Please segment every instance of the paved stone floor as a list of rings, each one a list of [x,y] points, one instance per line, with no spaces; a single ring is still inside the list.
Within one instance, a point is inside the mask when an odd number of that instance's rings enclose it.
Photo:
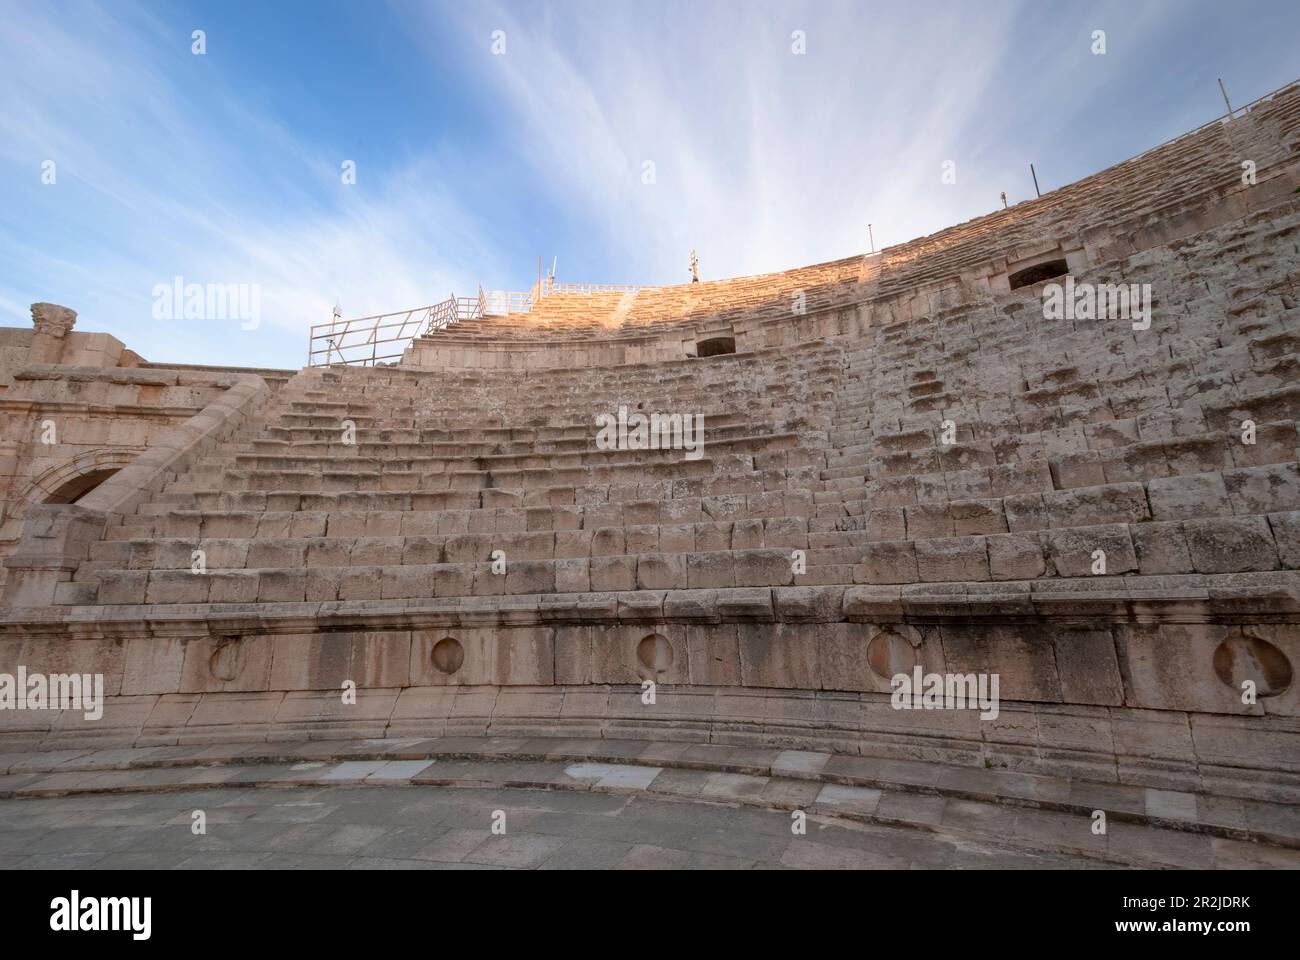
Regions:
[[[87,868],[222,869],[255,868],[444,869],[683,868],[1076,868],[1096,865],[1079,859],[956,839],[936,833],[808,818],[806,836],[793,836],[788,812],[724,805],[566,791],[489,788],[342,786],[335,787],[259,788],[78,796],[0,801],[0,869]],[[206,814],[206,835],[192,833],[192,814],[199,809]],[[490,833],[495,810],[505,814],[505,835]]]

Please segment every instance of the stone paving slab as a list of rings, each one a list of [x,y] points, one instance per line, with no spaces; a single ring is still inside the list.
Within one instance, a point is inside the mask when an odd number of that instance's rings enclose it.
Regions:
[[[42,829],[66,830],[116,817],[118,822],[139,823],[139,815],[108,806],[127,797],[183,792],[189,804],[207,803],[213,824],[240,824],[246,835],[256,834],[258,825],[356,822],[375,831],[408,815],[419,816],[425,832],[398,830],[398,839],[370,836],[377,849],[334,838],[358,857],[386,862],[392,850],[439,848],[439,837],[426,831],[434,823],[442,833],[458,827],[459,810],[422,810],[407,792],[369,794],[360,811],[310,801],[311,791],[347,791],[383,785],[482,793],[488,787],[504,789],[502,796],[534,795],[557,798],[524,816],[555,827],[556,802],[572,812],[578,796],[624,795],[673,803],[690,815],[667,831],[680,844],[685,833],[697,836],[700,856],[735,856],[751,865],[782,865],[763,846],[735,836],[747,812],[804,810],[813,819],[931,832],[990,844],[1019,845],[1043,855],[1068,855],[1101,862],[1170,866],[1300,866],[1296,809],[1282,805],[1120,785],[1051,780],[1037,775],[960,768],[795,751],[675,744],[676,750],[640,741],[610,741],[618,758],[655,756],[672,765],[662,767],[605,758],[599,761],[519,760],[519,756],[567,758],[585,751],[599,755],[603,741],[500,738],[411,738],[401,741],[296,744],[288,751],[274,745],[213,745],[190,751],[191,765],[176,748],[75,752],[59,758],[57,772],[10,775],[0,782],[12,799],[0,802],[0,832],[14,829],[13,810],[62,796],[67,819]],[[1090,829],[1093,804],[1111,814],[1110,837],[1096,837]],[[571,866],[614,859],[611,847],[602,853],[571,851]],[[505,853],[495,866],[536,866],[532,852]],[[618,843],[617,831],[600,822],[586,838]],[[0,855],[22,856],[21,846],[0,844]],[[294,804],[280,802],[287,790],[305,798]],[[990,798],[982,792],[993,782],[1004,791]],[[618,802],[594,815],[620,815]],[[373,759],[337,759],[371,750]],[[26,764],[21,754],[6,757],[14,767]],[[166,824],[188,823],[188,817],[176,813]],[[619,865],[634,852],[630,845],[618,859]],[[813,862],[803,854],[792,866]],[[195,757],[215,765],[192,766]],[[405,759],[419,749],[424,757]]]
[[[114,816],[113,795],[0,801],[0,814],[21,803],[43,822],[60,822],[63,806],[75,803],[92,819],[83,825],[19,830],[0,826],[0,868],[287,869],[742,869],[765,868],[825,869],[990,868],[1070,868],[1115,865],[1103,858],[1017,846],[1001,841],[809,818],[807,835],[794,834],[788,812],[710,804],[700,806],[643,794],[610,810],[591,809],[588,801],[602,798],[578,792],[428,787],[397,788],[366,785],[242,789],[249,817],[223,820],[210,807],[206,836],[193,836],[187,814],[198,794],[131,794],[131,812],[153,820],[149,825],[126,830],[95,822],[96,815]],[[1294,857],[1277,848],[1124,825],[1103,840],[1153,852],[1160,862],[1184,858],[1197,865],[1272,867],[1296,866]],[[258,818],[262,812],[312,806],[329,812],[328,817],[308,823]],[[410,795],[422,810],[448,812],[448,817],[424,816],[412,823]],[[492,833],[493,812],[504,812],[506,833]],[[1020,830],[1029,822],[1022,811],[1011,811]]]

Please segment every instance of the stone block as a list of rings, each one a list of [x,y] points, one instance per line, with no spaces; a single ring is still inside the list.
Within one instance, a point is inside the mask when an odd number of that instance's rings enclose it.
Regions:
[[[456,597],[469,596],[474,593],[475,573],[478,565],[468,564],[439,564],[425,568],[431,576],[432,597]],[[504,578],[498,576],[497,580],[506,580],[505,592],[533,593],[538,592],[550,592],[553,588],[553,581],[547,581],[548,562],[515,561],[507,563],[507,572]],[[529,589],[511,590],[510,575],[516,566],[524,567],[525,571],[516,582],[522,587],[537,585],[544,586],[548,582],[552,583],[550,590],[535,590]]]
[[[340,601],[377,600],[382,596],[382,569],[373,567],[359,567],[342,570],[340,577],[337,596]]]
[[[591,546],[591,557],[597,557],[622,556],[626,551],[625,536],[624,529],[620,528],[603,528],[595,531],[592,537]]]
[[[1105,575],[1110,576],[1136,572],[1139,568],[1127,525],[1100,525],[1087,527],[1046,531],[1042,534],[1049,558],[1058,577],[1093,577],[1094,553],[1100,549],[1105,555]]]
[[[742,676],[737,624],[724,623],[704,625],[689,625],[685,629],[691,683],[706,686],[739,686],[742,682]]]
[[[1278,553],[1266,517],[1241,517],[1230,519],[1187,520],[1183,525],[1194,569],[1199,573],[1225,573],[1274,570],[1278,565]]]
[[[662,590],[685,589],[688,583],[687,556],[682,554],[641,554],[636,558],[637,566],[636,587],[640,590]]]
[[[252,603],[257,601],[260,587],[260,572],[255,570],[227,570],[209,574],[211,584],[208,601],[212,603]],[[335,594],[328,597],[316,597],[312,599],[336,599]],[[334,593],[338,592],[336,580],[334,586]]]
[[[788,552],[780,550],[768,550],[754,549],[750,550],[732,551],[733,573],[736,586],[779,586],[791,584],[794,579],[792,562]]]
[[[258,598],[258,602],[301,602],[305,601],[306,583],[306,569],[296,570],[264,570],[260,573]]]
[[[1141,575],[1151,575],[1184,574],[1193,572],[1193,567],[1182,524],[1178,522],[1157,522],[1131,525],[1129,529]]]
[[[1262,514],[1300,510],[1300,466],[1293,462],[1253,467],[1225,472],[1222,478],[1232,505],[1232,512],[1238,515]],[[1220,515],[1229,511],[1213,511]],[[1213,515],[1209,511],[1204,515]]]
[[[556,559],[567,558],[585,558],[591,556],[591,543],[594,535],[592,531],[586,530],[574,530],[570,531],[557,531],[555,538],[554,554]]]
[[[1117,658],[1114,639],[1108,629],[1079,629],[1071,628],[1058,628],[1055,634],[1055,659],[1063,702],[1107,706],[1121,706],[1124,702],[1123,682]]]
[[[1098,486],[1104,484],[1106,479],[1101,458],[1096,451],[1084,451],[1050,459],[1049,464],[1053,478],[1055,489],[1064,490],[1080,487]]]
[[[589,567],[589,561],[585,558],[571,558],[555,560],[555,590],[560,593],[583,593],[591,591]]]
[[[694,528],[688,524],[668,525],[658,528],[658,551],[668,554],[683,554],[692,552],[695,547]]]
[[[1291,512],[1270,514],[1268,520],[1278,551],[1282,566],[1287,569],[1300,569],[1300,510]]]
[[[208,601],[211,579],[205,574],[195,574],[187,570],[154,570],[149,576],[145,602],[152,604],[202,603]]]
[[[1043,498],[1047,509],[1050,526],[1054,528],[1080,527],[1114,523],[1132,523],[1147,520],[1150,516],[1145,489],[1141,483],[1118,483],[1098,486],[1076,488],[1044,494]]]
[[[821,687],[817,633],[793,624],[760,624],[742,623],[736,625],[739,646],[742,680],[746,687],[816,689]]]
[[[593,556],[590,561],[590,575],[591,589],[595,591],[624,591],[636,589],[636,558],[625,556]]]
[[[734,551],[762,549],[763,545],[763,524],[761,520],[736,520],[732,526],[732,535],[730,549]]]
[[[657,527],[647,526],[638,526],[625,528],[625,552],[630,555],[659,552],[659,531]]]
[[[1014,533],[1041,530],[1046,529],[1049,525],[1047,512],[1042,495],[1036,494],[1008,495],[1003,501],[1005,514],[1009,531]]]
[[[865,513],[865,529],[869,540],[906,540],[906,523],[904,507],[873,507]]]
[[[952,519],[954,536],[963,536],[983,534],[995,534],[1007,532],[1007,525],[1002,502],[999,498],[994,500],[954,500],[949,505],[949,513]]]
[[[708,522],[695,525],[695,550],[702,553],[707,552],[725,551],[730,549],[732,524],[728,522]]]
[[[989,536],[985,538],[988,556],[990,578],[994,580],[1032,580],[1045,575],[1046,569],[1042,545],[1038,533],[1025,534],[1008,534]]]
[[[1000,701],[1020,700],[1058,702],[1061,698],[1061,685],[1056,663],[1054,638],[1049,626],[1031,624],[1015,625],[965,624],[944,624],[940,629],[944,661],[943,671],[957,674],[998,675]],[[971,715],[978,718],[978,712],[971,710]]]
[[[905,508],[907,534],[907,538],[911,540],[940,537],[949,537],[953,535],[953,520],[950,514],[945,489],[945,499],[938,503],[923,503]]]
[[[991,495],[1004,498],[1012,495],[1037,494],[1053,490],[1053,486],[1050,468],[1047,460],[1031,460],[996,465],[990,468]]]
[[[109,570],[99,574],[100,584],[98,599],[99,604],[114,605],[141,604],[145,602],[146,590],[150,572],[146,570]]]
[[[919,580],[926,582],[952,582],[989,580],[989,564],[984,537],[955,537],[915,541],[915,555]]]
[[[906,540],[864,544],[861,561],[854,567],[854,582],[859,583],[876,584],[915,583],[919,578],[914,542]]]
[[[552,593],[556,590],[554,562],[541,560],[507,561],[506,582],[506,592],[512,594],[531,594]],[[461,593],[456,595],[463,595],[469,591],[460,586]],[[440,592],[439,595],[449,596],[454,594]]]
[[[1225,487],[1223,475],[1218,473],[1204,473],[1153,479],[1147,484],[1153,520],[1168,521],[1229,514],[1232,512]]]
[[[688,588],[693,589],[701,589],[731,587],[735,585],[732,557],[730,552],[718,552],[698,553],[689,555],[687,559],[688,575]]]

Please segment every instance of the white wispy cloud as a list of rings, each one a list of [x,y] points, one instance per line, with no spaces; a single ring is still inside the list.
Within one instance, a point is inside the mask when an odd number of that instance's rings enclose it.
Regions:
[[[26,325],[26,303],[48,299],[78,308],[84,329],[109,330],[152,360],[301,364],[307,326],[327,319],[336,297],[349,317],[402,309],[485,286],[527,287],[537,254],[559,254],[562,278],[597,281],[683,282],[689,248],[698,248],[705,278],[778,270],[862,253],[872,223],[877,247],[904,241],[996,209],[1003,189],[1014,202],[1033,196],[1026,165],[1036,160],[1046,188],[1077,178],[1212,116],[1213,100],[1177,93],[1205,57],[1174,27],[1191,17],[1183,0],[1047,5],[1021,0],[924,4],[754,0],[586,0],[373,5],[309,5],[339,31],[343,8],[376,23],[400,22],[398,46],[350,34],[352,70],[374,71],[388,59],[401,62],[374,104],[407,121],[399,139],[360,159],[347,152],[372,140],[365,111],[334,112],[301,87],[272,107],[264,91],[279,78],[270,68],[255,79],[189,52],[189,35],[167,8],[132,0],[34,4],[0,0],[0,172],[6,193],[0,216],[0,323]],[[198,283],[261,285],[262,328],[244,333],[237,322],[152,321],[152,289],[177,275]],[[1255,16],[1229,28],[1277,37],[1289,14],[1262,0]],[[429,100],[457,108],[449,130],[428,127]],[[1136,103],[1152,118],[1107,124],[1106,110]],[[330,130],[297,121],[285,102],[330,116]],[[1225,70],[1249,62],[1251,50],[1240,42],[1224,51]],[[1091,30],[1107,30],[1109,55],[1090,55]],[[341,185],[340,162],[358,159],[358,184]],[[40,184],[41,163],[57,161],[58,185]],[[956,163],[957,184],[940,183],[943,161]],[[506,54],[492,54],[496,30],[505,32]],[[793,32],[803,31],[807,53],[792,52]],[[1174,68],[1182,80],[1159,85]]]
[[[652,5],[611,0],[522,5],[495,0],[434,9],[401,7],[432,54],[453,47],[464,52],[465,70],[500,96],[500,120],[540,188],[553,193],[560,209],[577,210],[603,235],[562,257],[561,273],[576,279],[605,279],[594,271],[614,263],[620,279],[684,280],[689,247],[698,247],[708,277],[783,269],[864,252],[871,223],[878,244],[901,242],[996,209],[1002,189],[1015,201],[1033,196],[1027,166],[1036,151],[1066,135],[1081,141],[1063,97],[1078,111],[1106,85],[1141,72],[1141,52],[1177,7],[1157,1],[1136,10],[1118,2],[1061,8],[1021,1],[927,4],[901,9],[894,3],[671,2]],[[1106,60],[1090,53],[1092,28],[1107,26],[1122,55]],[[957,163],[957,184],[939,181],[944,160]],[[505,55],[494,55],[489,38],[499,29],[507,38]],[[641,182],[646,160],[655,164],[655,184]],[[806,53],[795,54],[793,32],[802,31]],[[446,14],[451,13],[460,33],[448,38]]]
[[[942,160],[956,156],[980,121],[980,107],[1012,40],[1017,4],[981,8],[979,18],[920,14],[921,23],[865,16],[862,4],[680,4],[657,11],[622,3],[564,4],[553,17],[534,9],[489,2],[456,8],[469,69],[498,91],[509,112],[501,118],[537,171],[536,180],[605,229],[597,250],[612,244],[622,258],[656,273],[685,276],[687,249],[697,246],[712,276],[776,269],[862,252],[871,221],[878,236],[899,240],[946,222],[951,197],[933,198]],[[430,46],[446,44],[441,20],[425,9],[419,15]],[[493,56],[488,42],[493,30],[505,31],[506,55]],[[655,163],[655,184],[642,183],[643,162]],[[806,54],[793,53],[795,30],[804,31]],[[567,272],[583,272],[580,253]],[[916,39],[922,35],[927,53],[918,57]]]
[[[480,270],[498,270],[491,244],[451,190],[436,151],[421,153],[381,178],[361,163],[355,187],[341,183],[341,160],[303,142],[234,89],[210,89],[200,106],[174,78],[178,69],[206,70],[201,58],[190,55],[187,36],[167,35],[144,8],[115,4],[110,8],[83,5],[54,9],[18,6],[0,41],[0,83],[8,92],[0,114],[0,158],[7,182],[67,238],[60,249],[28,243],[23,223],[8,220],[0,237],[0,258],[16,267],[0,274],[0,301],[12,315],[0,322],[23,326],[29,321],[13,306],[48,299],[78,308],[83,328],[110,331],[150,359],[230,363],[301,363],[307,326],[327,320],[337,297],[350,317],[441,300],[454,289],[467,294]],[[188,282],[260,285],[262,328],[248,332],[232,321],[153,321],[153,287],[180,275]],[[56,160],[57,184],[40,184],[41,162]]]

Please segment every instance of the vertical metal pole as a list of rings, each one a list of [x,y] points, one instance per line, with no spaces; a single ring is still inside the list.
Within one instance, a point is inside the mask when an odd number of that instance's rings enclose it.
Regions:
[[[872,224],[869,223],[869,237],[870,241],[871,253],[874,254],[874,235],[873,233]]]
[[[1219,77],[1218,82],[1228,113],[1228,118],[1233,120],[1233,111],[1225,88],[1222,79]]]
[[[1037,197],[1041,197],[1041,193],[1036,176],[1036,173],[1034,169],[1034,166],[1031,162],[1030,166],[1031,172],[1033,179]]]

